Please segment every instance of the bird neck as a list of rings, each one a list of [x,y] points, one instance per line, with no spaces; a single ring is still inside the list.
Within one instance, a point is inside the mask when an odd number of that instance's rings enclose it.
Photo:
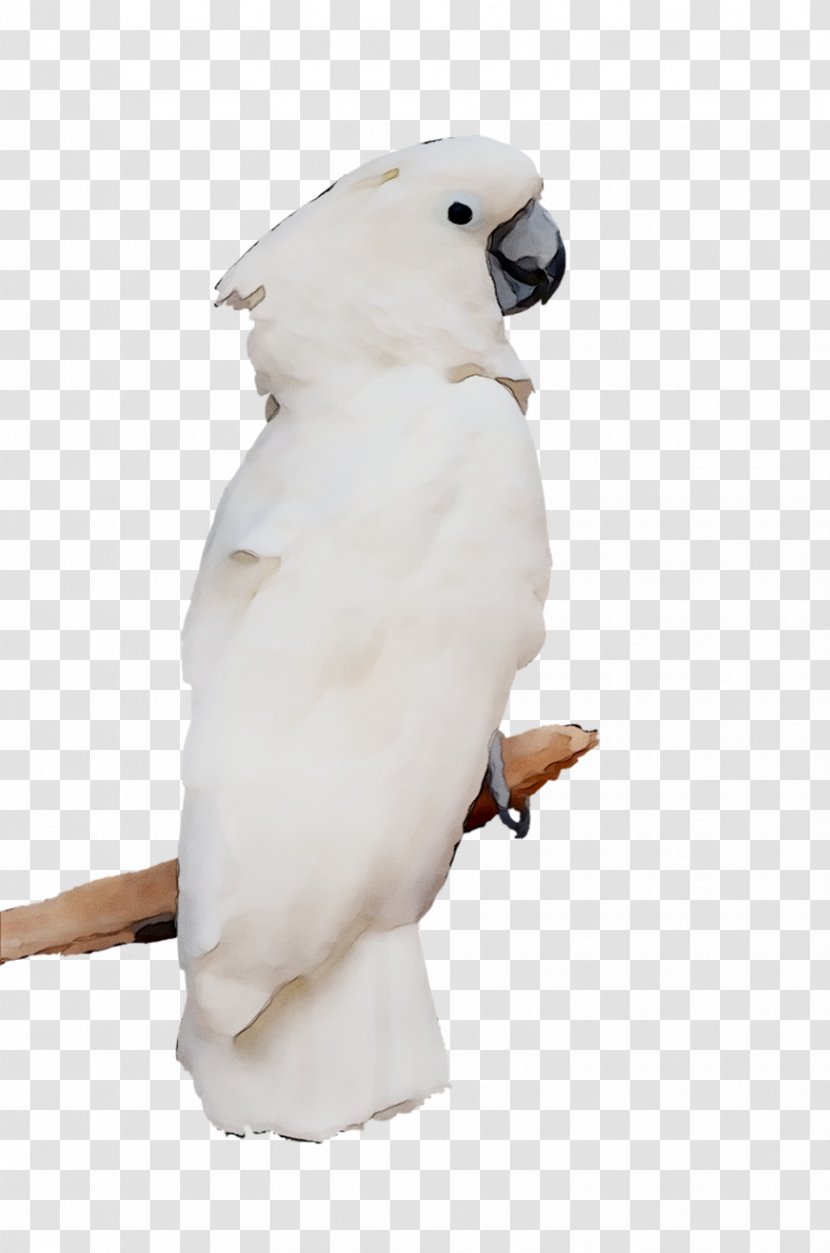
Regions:
[[[359,392],[390,371],[403,367],[422,366],[431,368],[453,382],[474,373],[493,378],[527,379],[529,374],[505,336],[501,319],[486,324],[443,327],[441,335],[398,335],[392,320],[366,328],[365,321],[346,325],[338,318],[329,336],[325,318],[320,319],[313,330],[305,326],[294,327],[257,318],[248,341],[248,353],[255,369],[258,391],[267,396],[265,416],[272,416],[285,405],[320,408]]]

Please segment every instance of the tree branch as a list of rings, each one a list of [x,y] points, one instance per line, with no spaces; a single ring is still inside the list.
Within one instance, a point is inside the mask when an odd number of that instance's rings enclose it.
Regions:
[[[0,963],[37,954],[58,953],[67,955],[89,953],[131,942],[147,943],[176,936],[178,862],[171,860],[143,870],[92,881],[44,901],[0,911]],[[547,726],[504,739],[502,748],[506,781],[511,790],[511,802],[517,809],[547,782],[552,781],[598,743],[598,733],[575,727]],[[485,825],[496,813],[496,804],[485,785],[466,816],[464,832]]]

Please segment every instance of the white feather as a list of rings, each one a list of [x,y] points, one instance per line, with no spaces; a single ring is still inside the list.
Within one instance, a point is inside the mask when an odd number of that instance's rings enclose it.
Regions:
[[[428,988],[416,927],[446,878],[452,852],[486,769],[488,741],[502,718],[515,672],[541,648],[550,557],[538,462],[523,414],[510,393],[490,377],[449,383],[446,367],[472,360],[493,374],[525,375],[506,341],[483,261],[462,244],[463,263],[453,265],[451,233],[438,257],[414,257],[441,237],[432,218],[387,280],[386,300],[379,300],[377,255],[369,241],[381,232],[389,207],[377,199],[396,186],[427,209],[446,168],[423,159],[436,145],[374,163],[347,187],[366,220],[332,191],[285,222],[229,271],[218,294],[265,286],[267,296],[252,310],[260,336],[250,354],[281,403],[224,494],[209,538],[184,633],[184,674],[193,687],[193,716],[182,763],[186,793],[179,862],[179,944],[189,995],[178,1050],[213,1121],[226,1130],[267,1129],[318,1140],[402,1102],[418,1102],[447,1083],[446,1058]],[[492,215],[509,218],[539,180],[526,158],[509,148]],[[485,203],[495,158],[486,141],[450,141],[471,147],[451,177],[458,186],[474,178]],[[341,277],[312,263],[325,224],[345,249]],[[301,294],[299,251],[321,283]],[[429,289],[432,304],[412,306],[406,336],[404,300]],[[377,184],[385,163],[401,166],[400,176]],[[353,292],[361,257],[373,277]],[[449,287],[420,270],[451,270]]]

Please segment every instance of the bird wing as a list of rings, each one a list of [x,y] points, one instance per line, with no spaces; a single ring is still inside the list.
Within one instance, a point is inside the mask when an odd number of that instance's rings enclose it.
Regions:
[[[225,1003],[235,1024],[268,992],[318,965],[369,921],[392,928],[421,916],[440,888],[463,818],[486,769],[488,741],[501,718],[518,663],[539,648],[545,630],[537,589],[549,552],[538,465],[523,415],[509,393],[496,382],[476,377],[451,386],[430,371],[408,371],[388,382],[387,400],[331,421],[324,432],[297,433],[274,464],[268,451],[280,435],[267,429],[258,454],[243,463],[212,534],[189,624],[194,711],[182,762],[186,799],[180,866],[182,952],[194,968],[209,970],[210,1003]],[[254,499],[267,479],[270,508]]]

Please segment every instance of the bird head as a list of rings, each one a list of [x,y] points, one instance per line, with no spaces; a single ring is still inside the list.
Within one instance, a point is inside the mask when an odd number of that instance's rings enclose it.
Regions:
[[[565,250],[557,224],[541,203],[542,180],[531,159],[512,146],[480,135],[430,141],[373,159],[344,176],[286,218],[246,252],[217,285],[215,303],[250,309],[253,320],[272,324],[290,337],[305,333],[330,342],[336,330],[339,345],[350,355],[369,344],[387,360],[479,359],[504,348],[503,317],[548,301],[561,282],[565,271]],[[255,366],[268,376],[265,328],[248,346]]]

